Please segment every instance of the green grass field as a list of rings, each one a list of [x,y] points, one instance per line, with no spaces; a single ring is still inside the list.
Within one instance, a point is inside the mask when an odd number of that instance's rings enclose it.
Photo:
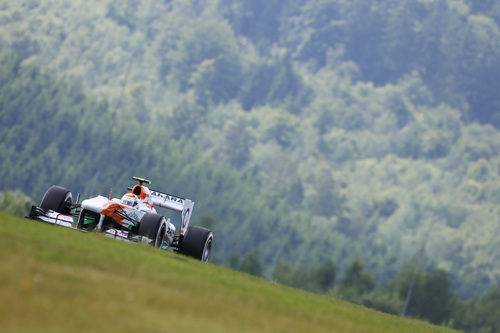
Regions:
[[[249,332],[452,332],[450,330],[421,322],[388,315],[331,298],[300,291],[210,264],[205,264],[168,252],[157,250],[148,246],[117,241],[100,235],[83,233],[73,230],[14,217],[0,212],[0,332]]]

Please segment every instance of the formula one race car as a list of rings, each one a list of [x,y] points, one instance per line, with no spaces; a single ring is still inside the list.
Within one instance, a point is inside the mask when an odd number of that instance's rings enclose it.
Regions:
[[[62,187],[54,185],[49,188],[43,197],[40,206],[32,206],[28,218],[77,229],[88,232],[93,231],[103,233],[108,236],[133,242],[146,243],[162,249],[172,249],[177,252],[196,258],[204,262],[208,262],[211,252],[213,237],[211,230],[198,226],[188,226],[193,209],[194,201],[154,190],[150,190],[144,183],[151,184],[150,180],[134,177],[132,178],[140,183],[130,189],[121,199],[99,196],[83,200],[80,204],[78,197],[76,204],[72,204],[72,195],[70,191]],[[166,208],[181,213],[180,232],[176,234],[176,227],[167,219],[156,212],[155,206]]]

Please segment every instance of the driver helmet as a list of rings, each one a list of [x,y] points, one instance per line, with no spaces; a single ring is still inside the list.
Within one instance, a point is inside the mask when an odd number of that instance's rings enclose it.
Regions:
[[[137,196],[131,193],[128,193],[122,196],[121,202],[126,205],[133,207],[137,205],[138,201]]]

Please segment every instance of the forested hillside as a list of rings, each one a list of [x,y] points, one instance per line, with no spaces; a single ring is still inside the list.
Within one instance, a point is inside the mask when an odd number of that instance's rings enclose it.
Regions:
[[[500,132],[500,30],[500,3],[493,1],[432,0],[374,1],[313,0],[303,1],[155,1],[151,0],[99,1],[7,1],[0,4],[0,173],[2,189],[18,189],[34,198],[40,198],[46,188],[55,182],[85,194],[124,190],[131,175],[150,177],[155,187],[192,198],[196,202],[195,223],[211,224],[216,234],[215,254],[219,263],[226,264],[233,255],[244,257],[253,252],[264,265],[265,276],[271,277],[276,266],[287,262],[307,267],[330,259],[342,273],[355,258],[361,258],[380,286],[418,261],[419,267],[444,269],[450,273],[452,288],[465,297],[475,296],[500,283]]]

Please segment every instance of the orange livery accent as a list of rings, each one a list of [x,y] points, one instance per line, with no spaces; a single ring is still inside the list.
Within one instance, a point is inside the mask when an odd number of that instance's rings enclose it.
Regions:
[[[128,223],[124,222],[122,217],[115,213],[116,210],[120,211],[122,208],[120,204],[115,202],[109,201],[104,205],[102,212],[101,213],[101,214],[111,218],[113,219],[120,224],[124,225],[128,225]]]

